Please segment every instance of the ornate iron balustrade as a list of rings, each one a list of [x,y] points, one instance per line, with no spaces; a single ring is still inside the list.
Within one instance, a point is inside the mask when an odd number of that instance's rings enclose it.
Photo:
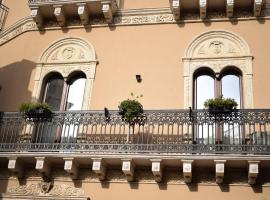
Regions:
[[[136,119],[134,124],[127,124],[120,116],[116,110],[106,114],[102,111],[92,111],[62,112],[54,113],[51,119],[36,119],[24,118],[20,113],[2,113],[0,124],[0,151],[5,152],[35,151],[38,152],[57,152],[61,151],[74,152],[94,152],[123,153],[222,153],[270,154],[270,110],[238,110],[225,114],[211,114],[207,111],[203,110],[159,110],[155,111],[145,111],[144,115]]]
[[[2,4],[0,4],[0,31],[3,30],[7,16],[9,9],[9,8]]]

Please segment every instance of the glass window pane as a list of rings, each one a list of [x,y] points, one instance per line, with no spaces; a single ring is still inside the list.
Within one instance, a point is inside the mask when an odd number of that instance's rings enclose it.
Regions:
[[[235,99],[238,104],[238,108],[240,108],[241,97],[240,88],[240,77],[235,75],[225,75],[222,79],[222,94],[224,98],[231,98]]]
[[[45,96],[45,102],[49,104],[51,107],[53,111],[59,111],[60,109],[62,97],[63,90],[64,84],[64,80],[60,77],[54,77],[56,78],[52,78],[47,81],[47,90]]]
[[[196,108],[199,109],[203,109],[204,107],[204,103],[207,99],[214,98],[214,80],[211,76],[207,75],[202,75],[197,77],[196,85],[197,93],[196,98],[197,96],[196,103]]]
[[[66,107],[66,110],[81,110],[82,108],[82,107],[84,92],[85,83],[86,79],[84,78],[79,78],[72,82],[70,86],[69,85],[69,90]]]
[[[238,104],[238,108],[240,108],[241,104],[240,105],[241,100],[240,83],[240,77],[235,75],[226,75],[222,77],[222,94],[224,97],[225,98],[231,98],[235,99]],[[239,144],[241,141],[241,130],[239,124],[235,123],[234,125],[234,123],[230,125],[226,124],[224,124],[223,131],[224,131],[223,136],[223,143],[226,144]]]

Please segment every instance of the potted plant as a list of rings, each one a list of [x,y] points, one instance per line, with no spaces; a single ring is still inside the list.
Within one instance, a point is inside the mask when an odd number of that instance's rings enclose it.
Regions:
[[[118,107],[119,109],[119,113],[122,117],[123,120],[127,122],[131,125],[135,123],[140,121],[140,117],[142,117],[143,111],[143,107],[141,103],[137,100],[140,97],[138,96],[137,95],[136,99],[129,99],[122,101]],[[132,93],[131,92],[131,96],[134,97],[134,94]],[[143,95],[139,96],[142,97],[142,96]]]
[[[38,119],[46,118],[50,118],[52,113],[50,106],[46,103],[30,102],[25,102],[27,103],[22,103],[19,109],[20,110],[20,114],[21,112],[25,118],[40,118]]]
[[[205,108],[209,110],[209,112],[213,114],[226,113],[231,113],[238,105],[238,104],[234,99],[230,98],[223,98],[223,96],[220,97],[206,100],[204,103]]]

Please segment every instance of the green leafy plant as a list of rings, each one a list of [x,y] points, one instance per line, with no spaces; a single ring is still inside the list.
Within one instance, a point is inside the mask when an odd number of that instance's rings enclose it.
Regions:
[[[235,108],[239,105],[238,104],[234,99],[230,98],[223,98],[223,96],[213,99],[209,99],[204,102],[204,104],[205,108],[206,108],[210,110],[220,110],[218,111],[228,110],[237,109]]]
[[[25,102],[27,103],[22,103],[19,108],[20,114],[21,112],[24,116],[32,118],[43,118],[50,117],[50,116],[52,112],[50,107],[47,103],[29,102]]]
[[[132,93],[131,92],[131,97],[134,99],[129,99],[122,101],[118,107],[119,109],[119,113],[122,117],[122,119],[130,124],[132,124],[136,123],[136,120],[139,120],[143,113],[143,108],[142,104],[138,101],[138,98],[143,97],[143,95],[138,96],[134,97],[136,96]]]

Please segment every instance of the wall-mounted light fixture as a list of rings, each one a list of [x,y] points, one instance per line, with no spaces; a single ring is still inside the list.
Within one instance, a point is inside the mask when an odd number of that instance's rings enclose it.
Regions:
[[[142,82],[142,78],[141,75],[136,75],[136,79],[138,83],[141,83]]]

